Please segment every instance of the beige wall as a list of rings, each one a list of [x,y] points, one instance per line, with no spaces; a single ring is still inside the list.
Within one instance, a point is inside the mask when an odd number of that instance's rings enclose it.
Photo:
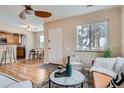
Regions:
[[[30,32],[24,29],[14,27],[2,25],[0,25],[0,31],[4,31],[12,33],[16,33],[23,34],[27,35],[27,39],[26,52],[26,58],[28,58],[30,49],[34,48],[33,39],[33,32]]]
[[[122,24],[121,22],[122,27],[121,40],[122,40],[121,45],[122,43],[122,53],[121,51],[123,58],[124,56],[124,6],[122,6],[122,11],[121,9],[122,13],[121,11],[122,15],[121,14],[122,22],[121,20]]]
[[[62,28],[64,29],[64,57],[66,57],[68,53],[67,53],[66,49],[69,48],[70,48],[70,53],[73,54],[77,54],[85,64],[86,66],[90,66],[91,64],[91,60],[95,59],[97,56],[101,55],[100,53],[92,52],[77,52],[73,51],[75,50],[75,38],[76,40],[75,33],[76,30],[75,29],[77,25],[83,23],[87,22],[91,22],[100,20],[109,19],[109,45],[112,45],[112,55],[113,57],[120,56],[121,56],[121,24],[120,26],[121,22],[121,9],[119,8],[110,8],[112,9],[103,10],[87,14],[74,17],[68,18],[62,20],[58,20],[53,22],[46,23],[44,28],[45,28],[45,59],[46,63],[48,60],[48,36],[49,32],[48,31],[49,29]]]

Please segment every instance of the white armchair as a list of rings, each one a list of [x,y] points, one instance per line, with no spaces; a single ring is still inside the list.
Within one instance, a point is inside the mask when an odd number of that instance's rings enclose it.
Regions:
[[[80,58],[76,55],[71,55],[70,58],[70,62],[72,65],[72,69],[81,71],[83,68],[83,63],[82,63]]]

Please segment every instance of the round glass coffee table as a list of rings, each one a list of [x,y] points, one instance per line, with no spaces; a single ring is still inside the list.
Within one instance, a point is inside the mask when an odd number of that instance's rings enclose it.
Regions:
[[[52,72],[49,77],[49,88],[51,88],[51,85],[52,83],[59,86],[66,87],[74,87],[80,85],[78,86],[83,87],[84,79],[85,81],[85,75],[84,77],[83,73],[80,72],[75,70],[72,70],[72,76],[68,77],[67,76],[63,77],[55,77],[55,72],[57,72],[57,70],[56,70]]]

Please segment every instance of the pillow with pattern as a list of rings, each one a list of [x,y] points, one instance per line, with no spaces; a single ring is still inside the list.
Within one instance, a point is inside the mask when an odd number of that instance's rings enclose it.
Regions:
[[[112,79],[107,86],[109,88],[124,88],[124,70],[122,73],[121,71],[118,75],[117,73],[117,76]]]

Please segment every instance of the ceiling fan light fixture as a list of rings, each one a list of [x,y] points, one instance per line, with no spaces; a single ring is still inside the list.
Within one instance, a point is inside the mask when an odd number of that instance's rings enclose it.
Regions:
[[[27,31],[32,31],[32,29],[30,25],[27,25],[26,28]]]
[[[24,12],[26,11],[24,11],[20,13],[19,16],[21,19],[26,19],[27,17],[26,13]]]
[[[28,31],[32,31],[32,29],[27,28],[26,30]]]
[[[27,9],[26,11],[25,9],[25,13],[28,15],[34,15],[35,14],[33,10],[31,10]]]

